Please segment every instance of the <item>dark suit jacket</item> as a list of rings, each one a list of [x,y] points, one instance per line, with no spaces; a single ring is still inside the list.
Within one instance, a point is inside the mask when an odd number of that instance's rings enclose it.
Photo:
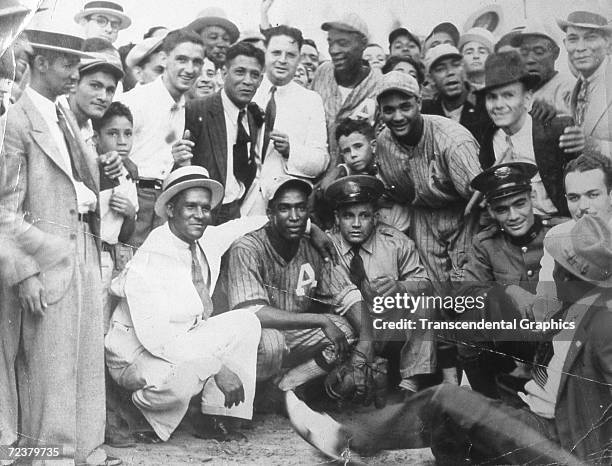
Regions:
[[[535,159],[543,184],[550,199],[558,210],[559,215],[570,217],[565,196],[563,176],[564,166],[578,154],[566,154],[559,147],[559,138],[568,124],[567,119],[556,117],[550,123],[544,124],[537,119],[533,119],[532,131]],[[479,158],[483,169],[493,166],[495,162],[495,155],[493,145],[493,137],[498,128],[492,124],[484,133],[481,143]]]
[[[564,448],[590,464],[609,464],[612,438],[612,337],[612,313],[610,309],[612,293],[607,288],[603,294],[576,324],[577,329],[564,364],[555,409],[555,421],[561,444]]]
[[[228,158],[233,156],[232,148],[227,148],[227,136],[224,111],[221,96],[222,90],[212,95],[199,99],[189,101],[186,106],[186,119],[185,128],[191,132],[191,138],[194,143],[192,164],[201,166],[207,169],[211,178],[216,180],[225,186],[227,171]],[[251,106],[247,114],[251,141],[250,148],[250,162],[249,167],[252,182],[256,172],[256,159],[255,155],[259,126]],[[250,188],[250,182],[246,189]]]
[[[486,130],[492,123],[485,106],[484,101],[484,96],[471,95],[464,103],[459,123],[470,131],[476,140],[480,143]],[[443,109],[441,100],[438,96],[433,99],[423,101],[421,113],[443,116],[446,116]]]

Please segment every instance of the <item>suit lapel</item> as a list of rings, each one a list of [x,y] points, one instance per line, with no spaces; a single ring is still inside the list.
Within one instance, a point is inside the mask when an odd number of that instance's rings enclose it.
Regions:
[[[220,91],[214,97],[213,103],[208,110],[207,126],[206,131],[208,131],[208,138],[210,142],[210,146],[213,153],[213,157],[218,167],[221,178],[221,182],[224,183],[227,176],[227,157],[231,155],[227,146],[227,131],[225,123],[225,114],[222,103]]]

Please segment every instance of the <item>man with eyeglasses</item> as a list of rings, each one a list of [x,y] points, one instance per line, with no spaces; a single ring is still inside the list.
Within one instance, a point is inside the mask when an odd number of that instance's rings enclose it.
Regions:
[[[114,43],[117,39],[119,31],[128,28],[131,24],[131,20],[124,12],[122,6],[116,3],[108,1],[92,1],[85,4],[84,9],[75,15],[75,22],[83,27],[85,38],[99,37]]]
[[[570,115],[570,100],[575,81],[573,77],[566,73],[561,73],[555,69],[555,63],[559,56],[560,48],[554,34],[548,30],[544,24],[537,20],[530,20],[525,27],[513,36],[510,43],[517,48],[523,59],[530,75],[537,76],[540,80],[532,92],[534,101],[541,100],[553,106],[558,114]]]

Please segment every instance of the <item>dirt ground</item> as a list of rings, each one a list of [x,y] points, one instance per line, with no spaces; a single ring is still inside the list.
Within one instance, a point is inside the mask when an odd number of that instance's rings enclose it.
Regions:
[[[248,443],[228,442],[221,443],[214,440],[202,440],[194,437],[189,426],[184,422],[167,443],[152,445],[139,444],[134,448],[124,448],[120,449],[106,448],[109,454],[121,458],[125,465],[165,466],[170,465],[196,465],[204,463],[208,465],[281,465],[286,466],[331,464],[328,460],[297,435],[286,418],[278,415],[256,415],[251,429],[243,431],[248,439]],[[373,457],[365,459],[367,464],[378,465],[435,465],[433,458],[429,449],[407,450],[384,451]],[[333,415],[341,420],[345,416]]]

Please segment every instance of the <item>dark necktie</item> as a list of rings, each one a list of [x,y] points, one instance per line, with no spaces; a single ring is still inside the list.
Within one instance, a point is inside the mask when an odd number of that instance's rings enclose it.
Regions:
[[[554,353],[553,349],[553,345],[551,340],[539,342],[536,351],[532,373],[533,380],[543,389],[548,379],[547,367]]]
[[[353,254],[349,267],[349,277],[352,283],[354,283],[360,290],[363,283],[367,278],[367,274],[366,274],[363,261],[359,253],[360,249],[361,249],[360,245],[354,245],[351,247],[351,251]]]
[[[78,182],[82,181],[79,172],[75,158],[79,156],[80,152],[78,146],[78,144],[69,128],[67,120],[59,106],[56,105],[56,112],[58,120],[58,125],[63,134],[66,144],[68,150],[71,168],[74,180]]]
[[[275,93],[277,89],[276,86],[272,86],[270,90],[270,98],[266,107],[265,112],[265,124],[264,137],[263,148],[261,156],[263,162],[266,155],[270,140],[270,134],[274,129],[275,120],[276,116],[276,110]]]
[[[197,244],[194,242],[190,244],[192,281],[199,295],[203,305],[203,313],[202,318],[207,319],[213,311],[209,287],[206,283],[210,283],[210,269],[208,269],[208,280],[205,282],[201,266],[197,256]]]
[[[237,122],[237,134],[236,141],[233,147],[233,171],[235,178],[246,186],[250,177],[250,165],[248,146],[250,139],[242,122],[245,115],[245,110],[243,109],[239,111]]]
[[[575,121],[577,126],[581,126],[584,122],[584,118],[586,110],[588,103],[588,92],[589,82],[585,80],[581,80],[580,86],[579,90],[577,94],[575,114]]]

